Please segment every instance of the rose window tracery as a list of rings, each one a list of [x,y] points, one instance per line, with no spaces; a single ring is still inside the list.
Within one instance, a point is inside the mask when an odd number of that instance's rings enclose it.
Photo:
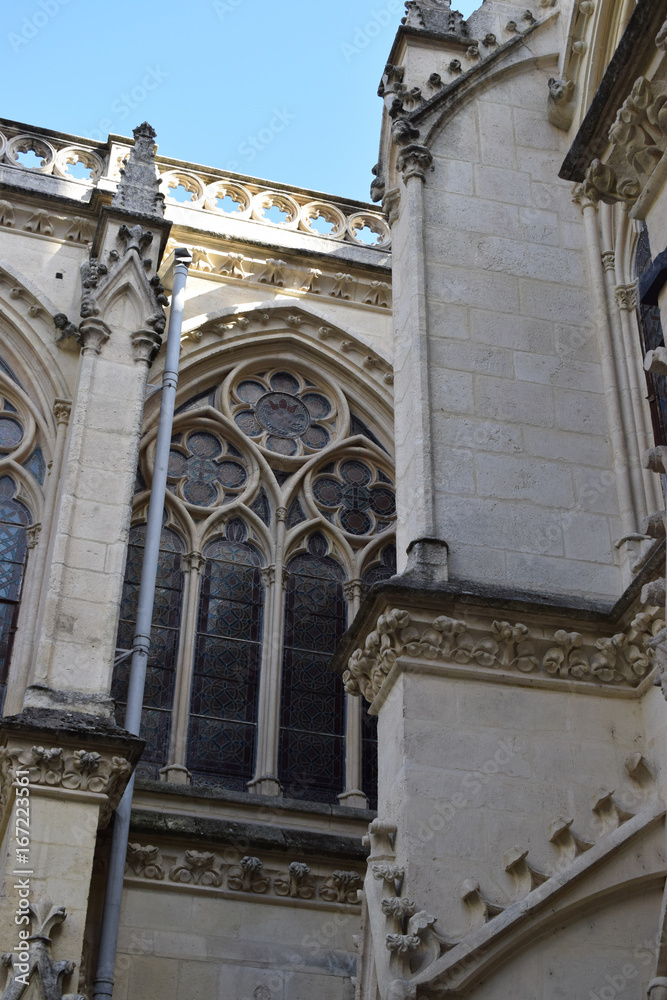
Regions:
[[[348,533],[357,536],[383,531],[390,526],[396,516],[395,490],[390,478],[379,469],[368,463],[353,459],[344,459],[324,469],[315,479],[312,488],[315,504],[327,519]]]
[[[200,507],[209,507],[230,502],[245,489],[248,479],[248,474],[243,457],[233,446],[208,431],[193,431],[184,435],[174,435],[170,452],[168,469],[169,489],[187,502]]]
[[[321,450],[329,444],[336,429],[337,408],[333,399],[321,389],[295,372],[276,371],[241,377],[232,390],[232,409],[233,419],[242,432],[266,449],[280,455],[296,457]]]

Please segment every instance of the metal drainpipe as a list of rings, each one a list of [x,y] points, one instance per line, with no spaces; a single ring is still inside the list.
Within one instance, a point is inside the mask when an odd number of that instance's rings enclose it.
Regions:
[[[192,256],[190,250],[179,248],[175,250],[174,276],[162,386],[162,394],[139,594],[125,722],[126,731],[139,736],[150,642],[162,523],[178,374],[181,332],[185,299],[185,285]],[[115,963],[134,781],[133,775],[116,811],[113,829],[94,998],[109,998],[113,996]]]

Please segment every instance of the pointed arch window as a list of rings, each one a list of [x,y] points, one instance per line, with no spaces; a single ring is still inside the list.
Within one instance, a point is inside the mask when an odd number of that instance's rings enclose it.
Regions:
[[[19,609],[23,577],[28,547],[28,528],[33,522],[28,508],[17,498],[17,485],[10,476],[1,476],[0,481],[0,712],[4,706],[8,670]]]
[[[329,665],[364,588],[392,573],[395,500],[389,440],[362,408],[363,419],[353,416],[344,389],[326,376],[301,364],[272,358],[242,362],[229,369],[219,383],[182,401],[175,419],[168,476],[170,520],[191,538],[187,550],[179,545],[163,558],[184,558],[186,577],[169,591],[174,624],[182,616],[182,639],[174,638],[165,655],[154,659],[155,677],[162,679],[162,696],[149,701],[146,713],[150,775],[200,786],[274,794],[314,801],[360,805],[376,799],[376,720],[359,721],[362,705],[345,694],[342,678]],[[118,646],[128,648],[134,623],[133,596],[139,582],[141,538],[133,535]],[[147,435],[137,482],[137,506],[145,505],[152,476],[152,438]],[[121,704],[128,680],[116,681],[114,694]]]
[[[646,372],[646,376],[650,409],[656,446],[667,444],[667,377]],[[659,307],[639,303],[639,325],[642,344],[643,355],[656,348],[665,346],[664,337]],[[647,225],[643,222],[637,245],[635,261],[636,278],[640,278],[651,268],[652,258]]]
[[[263,560],[259,552],[248,540],[247,528],[241,519],[235,518],[227,524],[225,536],[209,543],[204,550],[206,562],[201,582],[196,635],[189,725],[187,765],[195,783],[244,790],[254,773],[264,608],[264,590],[261,571]]]
[[[287,567],[289,573],[285,605],[279,758],[279,776],[288,797],[332,801],[343,788],[345,755],[345,697],[341,675],[332,673],[329,664],[346,627],[345,574],[339,563],[329,555],[329,544],[323,535],[318,532],[308,538],[307,551],[291,559]]]
[[[183,594],[182,556],[184,545],[177,533],[167,527],[162,528],[153,620],[152,639],[148,665],[140,736],[148,742],[137,770],[138,777],[158,779],[160,768],[167,764],[175,692]],[[131,650],[136,623],[136,613],[145,542],[146,525],[137,525],[131,529],[128,550],[117,640],[117,646],[121,654]],[[130,668],[130,657],[126,655],[116,667],[111,695],[116,700],[116,719],[121,726],[124,720]]]

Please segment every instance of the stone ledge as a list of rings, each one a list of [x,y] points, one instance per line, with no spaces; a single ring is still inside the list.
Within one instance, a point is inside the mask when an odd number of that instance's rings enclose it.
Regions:
[[[223,803],[231,803],[259,810],[281,812],[293,812],[345,819],[355,819],[365,824],[370,823],[376,816],[375,811],[345,807],[338,805],[237,791],[184,785],[138,778],[136,785],[137,790],[160,793],[184,799],[212,800]]]
[[[296,830],[260,824],[246,823],[201,817],[194,817],[153,812],[134,809],[131,818],[131,836],[142,836],[175,838],[196,843],[221,844],[233,846],[240,844],[247,845],[247,850],[265,851],[348,860],[362,863],[366,861],[368,851],[358,838]]]
[[[112,718],[65,711],[37,708],[26,708],[18,715],[6,717],[0,720],[0,735],[4,734],[15,739],[31,740],[37,743],[60,743],[75,744],[116,753],[122,751],[122,755],[134,766],[140,758],[145,746],[145,741],[118,726]]]

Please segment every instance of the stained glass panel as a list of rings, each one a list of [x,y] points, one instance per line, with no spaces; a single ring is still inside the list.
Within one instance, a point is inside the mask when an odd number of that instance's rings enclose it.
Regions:
[[[646,372],[646,376],[651,414],[656,445],[667,445],[667,377]],[[664,338],[659,306],[639,305],[639,323],[644,355],[655,348],[664,346]],[[638,241],[635,262],[636,275],[639,279],[648,271],[652,263],[651,251],[647,227],[644,222]]]
[[[352,535],[360,536],[383,530],[387,527],[387,518],[394,518],[396,511],[394,490],[384,473],[380,480],[380,471],[363,462],[354,459],[341,462],[332,475],[319,475],[313,483],[313,495],[316,503],[326,517]]]
[[[207,560],[201,584],[190,712],[190,721],[186,762],[196,784],[242,790],[253,776],[255,753],[264,603],[264,590],[261,573],[262,559],[259,553],[247,540],[247,529],[243,521],[237,518],[227,524],[226,536],[209,543],[204,552]]]
[[[228,503],[243,490],[249,476],[242,462],[231,460],[228,455],[239,457],[241,453],[209,432],[190,432],[182,444],[178,435],[173,438],[169,458],[168,475],[172,492],[178,492],[179,486],[182,496],[188,502],[197,506],[210,507],[220,503]]]
[[[262,487],[256,499],[250,507],[251,510],[269,527],[271,523],[271,510],[268,498],[264,489]]]
[[[279,756],[279,776],[289,797],[334,802],[344,786],[345,698],[341,676],[330,670],[330,660],[346,626],[346,606],[343,590],[344,574],[342,568],[328,555],[326,539],[319,533],[311,538],[308,552],[297,556],[289,562],[285,609]]]
[[[0,712],[4,705],[7,677],[13,640],[18,614],[24,566],[27,553],[27,527],[32,521],[29,511],[16,497],[17,488],[10,476],[0,478]]]
[[[31,473],[40,485],[44,483],[46,468],[45,461],[41,449],[37,448],[23,464],[26,469]]]
[[[140,735],[148,742],[137,770],[137,776],[158,780],[160,768],[167,763],[171,728],[171,716],[174,700],[182,602],[183,578],[181,563],[183,544],[178,535],[169,528],[162,528],[150,652],[149,656]],[[146,526],[142,525],[132,528],[126,563],[125,577],[116,645],[118,649],[131,649],[136,622],[136,611],[143,558]],[[111,693],[116,702],[116,720],[123,726],[130,670],[130,657],[116,666]]]
[[[369,715],[366,704],[361,706],[362,712],[362,789],[369,801],[369,807],[377,811],[378,793],[378,773],[377,716]]]
[[[12,451],[20,444],[23,437],[23,429],[19,421],[12,417],[4,415],[0,415],[0,450],[7,452]]]

